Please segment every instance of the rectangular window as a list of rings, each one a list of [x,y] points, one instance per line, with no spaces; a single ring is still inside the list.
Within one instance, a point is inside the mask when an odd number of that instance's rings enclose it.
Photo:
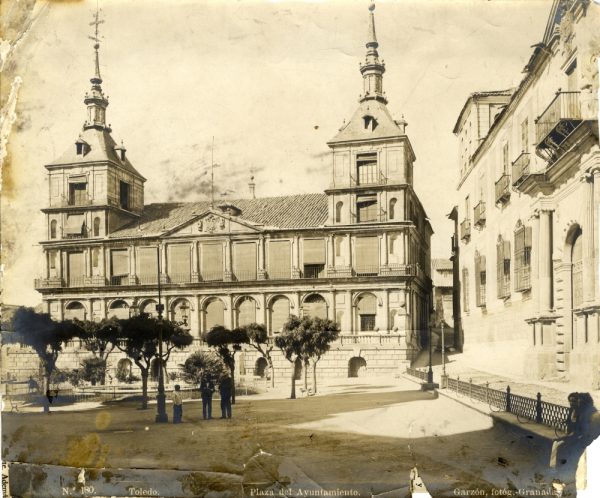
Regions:
[[[268,273],[269,279],[283,279],[291,277],[291,246],[290,241],[270,241],[268,245]]]
[[[127,182],[119,181],[119,204],[122,209],[126,210],[130,210],[130,186]]]
[[[67,217],[67,221],[63,233],[64,236],[71,236],[75,238],[83,235],[84,227],[84,223],[85,219],[83,214],[69,214]]]
[[[379,239],[376,235],[375,237],[357,237],[355,241],[355,249],[356,253],[355,258],[356,268],[355,268],[357,276],[362,276],[377,275],[379,272]]]
[[[373,153],[371,154],[361,154],[357,155],[357,166],[358,184],[362,185],[367,184],[373,184],[378,182],[377,153]]]
[[[233,268],[235,277],[238,281],[243,280],[256,280],[257,276],[257,244],[253,242],[251,243],[237,243],[233,245]]]
[[[97,268],[99,265],[99,259],[100,249],[96,247],[91,249],[91,264],[92,268]]]
[[[48,254],[49,269],[54,270],[56,269],[57,253],[58,255],[57,251],[49,251]]]
[[[129,271],[129,265],[128,250],[125,249],[121,250],[113,250],[110,252],[111,274],[111,285],[124,285],[128,279]]]
[[[531,288],[530,274],[531,268],[532,227],[521,226],[515,231],[514,238],[515,243],[514,254],[515,291],[520,292],[528,290]]]
[[[188,244],[171,244],[167,246],[168,252],[168,270],[169,280],[174,283],[187,283],[191,281],[191,246]]]
[[[529,148],[529,125],[528,118],[525,118],[521,124],[521,146],[522,152],[527,152]]]
[[[486,307],[486,282],[487,278],[486,271],[486,260],[485,256],[475,255],[475,264],[476,306],[481,307]]]
[[[67,259],[68,263],[68,274],[69,286],[78,286],[83,285],[84,269],[84,256],[83,252],[70,252]]]
[[[357,222],[376,222],[378,218],[378,210],[377,197],[373,195],[374,196],[357,196]]]
[[[325,272],[326,254],[325,243],[325,239],[303,239],[303,278],[320,278],[324,276]]]
[[[223,245],[220,243],[213,243],[211,244],[201,244],[201,276],[204,281],[223,281]]]
[[[158,277],[158,247],[140,247],[137,251],[137,256],[136,260],[137,266],[136,273],[138,277],[140,284],[156,284]]]
[[[335,252],[335,257],[341,257],[342,249],[343,237],[338,236],[334,238]]]
[[[361,332],[372,331],[375,329],[375,321],[376,317],[375,315],[365,314],[361,314],[360,317],[360,328]]]
[[[88,198],[87,187],[87,182],[81,182],[77,183],[69,183],[69,205],[81,205],[85,204]]]
[[[500,240],[497,245],[497,297],[503,299],[510,296],[510,275],[511,257],[510,242],[508,241]]]

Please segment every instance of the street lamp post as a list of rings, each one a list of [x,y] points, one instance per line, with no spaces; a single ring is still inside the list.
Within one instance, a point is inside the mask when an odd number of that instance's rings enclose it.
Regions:
[[[428,390],[433,390],[439,387],[439,385],[433,382],[432,356],[432,352],[433,344],[432,346],[433,327],[436,322],[432,319],[428,323],[429,333],[429,362],[427,376],[427,381],[421,385],[421,389],[425,391]]]
[[[156,307],[159,323],[159,364],[158,381],[157,404],[157,412],[155,420],[156,423],[164,423],[168,422],[168,416],[166,410],[166,400],[163,373],[163,344],[162,325],[164,305],[161,302],[161,265],[160,244],[157,248],[157,277],[158,303]]]

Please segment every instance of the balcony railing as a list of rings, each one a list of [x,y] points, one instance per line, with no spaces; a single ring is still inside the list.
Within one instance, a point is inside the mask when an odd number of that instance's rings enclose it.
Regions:
[[[169,274],[169,283],[177,284],[190,283],[191,281],[191,275],[188,271],[188,273],[179,273]]]
[[[523,267],[515,269],[515,291],[522,292],[531,289],[530,266],[523,266]]]
[[[537,145],[538,149],[556,149],[567,137],[575,128],[581,120],[581,110],[579,100],[579,92],[568,92],[558,91],[555,97],[541,115],[536,119],[536,129]]]
[[[85,285],[86,277],[84,276],[70,276],[67,280],[67,286],[70,287],[80,287]]]
[[[471,223],[469,219],[466,219],[461,222],[461,240],[465,240],[466,241],[470,240],[471,234]]]
[[[481,201],[474,207],[474,225],[477,227],[484,227],[486,219],[486,215],[485,202]]]
[[[129,283],[129,276],[127,275],[120,275],[116,276],[111,276],[109,279],[109,285],[114,286],[121,286],[128,285]]]
[[[291,277],[291,270],[275,270],[271,271],[268,271],[267,276],[268,280],[281,280],[290,279]]]
[[[403,340],[403,336],[395,334],[369,333],[371,334],[346,334],[340,335],[338,340],[340,341],[341,345],[354,344],[402,344]]]
[[[505,173],[495,182],[495,202],[498,204],[506,202],[510,197],[510,176]]]
[[[221,282],[224,280],[224,275],[223,271],[205,271],[207,272],[202,272],[201,277],[200,275],[201,280],[206,282],[210,281]]]
[[[158,276],[159,275],[156,274],[152,275],[138,275],[137,280],[138,280],[138,284],[143,285],[157,285],[158,281]]]
[[[518,186],[529,176],[530,172],[530,155],[526,152],[522,152],[512,164],[512,182],[513,186]]]
[[[380,270],[378,265],[367,265],[365,266],[361,266],[356,268],[354,274],[355,272],[355,276],[361,277],[370,276],[376,276],[379,274],[379,270]]]
[[[302,274],[302,278],[312,279],[317,278],[324,278],[326,271],[325,273],[324,265],[305,265]]]
[[[235,271],[234,274],[234,280],[237,281],[253,281],[257,280],[257,271],[255,270],[246,270],[244,271]]]
[[[51,277],[47,278],[38,278],[34,279],[34,289],[53,288],[60,288],[64,286],[64,282],[62,278],[58,277]]]

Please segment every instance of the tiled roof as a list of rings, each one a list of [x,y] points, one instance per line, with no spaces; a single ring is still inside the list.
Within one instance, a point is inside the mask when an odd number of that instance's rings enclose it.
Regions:
[[[432,270],[445,270],[450,271],[453,269],[453,265],[451,260],[443,258],[434,258],[431,262]]]
[[[113,138],[107,130],[99,130],[90,128],[82,131],[78,140],[82,140],[89,145],[90,149],[84,156],[76,154],[75,142],[57,159],[48,164],[50,166],[73,164],[82,164],[109,161],[143,179],[143,177],[133,166],[127,157],[125,161],[121,161],[115,149],[117,145]]]
[[[326,194],[302,194],[296,195],[250,199],[226,200],[226,204],[232,204],[241,210],[241,214],[237,218],[241,221],[277,228],[306,228],[323,226],[327,218],[328,211]],[[152,236],[158,235],[182,225],[210,209],[210,201],[173,203],[158,203],[146,205],[140,219],[112,233],[112,238],[129,237]]]
[[[336,135],[329,143],[333,143],[349,141],[368,140],[383,138],[398,137],[403,135],[400,129],[390,114],[385,104],[374,100],[369,100],[361,103],[359,107],[350,120]],[[377,126],[374,130],[366,129],[364,123],[364,116],[373,116],[377,122]]]

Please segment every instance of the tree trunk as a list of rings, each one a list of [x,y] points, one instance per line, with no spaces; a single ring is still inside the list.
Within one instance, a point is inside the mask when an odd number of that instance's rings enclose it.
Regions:
[[[148,390],[148,369],[146,369],[140,368],[141,373],[142,385],[142,404],[141,408],[143,409],[147,409],[148,407],[148,398],[147,394]]]
[[[291,394],[290,399],[296,399],[295,384],[295,362],[293,362],[292,365],[291,385]]]
[[[269,356],[267,359],[268,363],[271,373],[271,387],[273,388],[275,387],[274,368],[273,362],[271,357]]]
[[[231,378],[232,390],[232,397],[231,401],[232,405],[235,404],[235,365],[231,368],[230,369]]]
[[[308,361],[302,363],[304,363],[304,386],[305,392],[309,391],[308,390],[308,365]]]
[[[104,363],[101,374],[100,383],[103,387],[106,383],[107,367],[107,357],[103,358],[101,354],[100,357],[103,361]]]
[[[313,394],[316,394],[317,392],[317,378],[316,373],[317,361],[319,360],[317,360],[313,362]]]

